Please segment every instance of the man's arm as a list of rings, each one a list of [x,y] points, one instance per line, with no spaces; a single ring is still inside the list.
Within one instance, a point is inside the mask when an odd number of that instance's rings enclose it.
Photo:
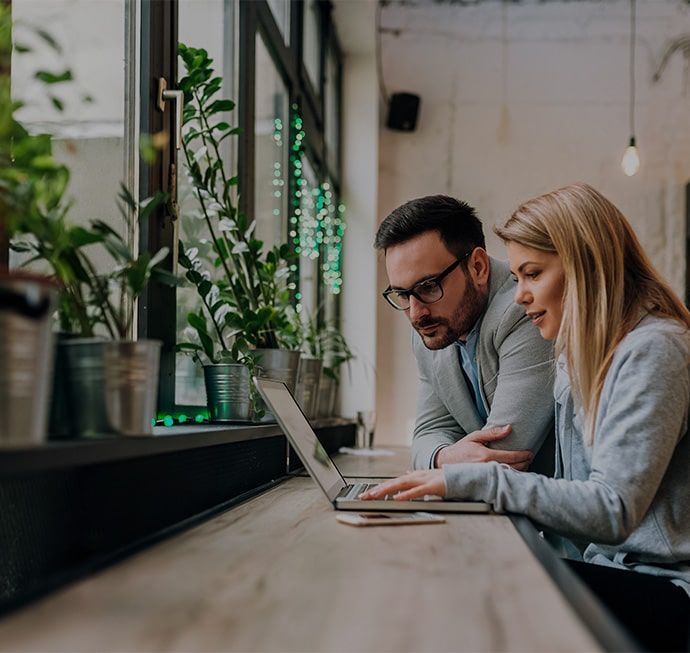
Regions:
[[[491,449],[528,449],[535,454],[548,436],[553,438],[554,420],[553,384],[555,379],[555,366],[552,342],[544,340],[520,307],[514,306],[506,315],[495,335],[495,340],[499,363],[493,396],[487,398],[490,408],[485,428],[512,424],[512,431],[509,437],[490,443]],[[514,320],[516,309],[518,320]]]
[[[428,469],[433,467],[433,462],[438,451],[455,443],[466,435],[466,431],[450,413],[448,407],[437,394],[433,381],[433,362],[431,356],[420,349],[416,354],[419,377],[415,426],[411,447],[411,456],[414,469]],[[481,425],[477,418],[475,423],[478,429]],[[419,342],[415,344],[422,347]]]

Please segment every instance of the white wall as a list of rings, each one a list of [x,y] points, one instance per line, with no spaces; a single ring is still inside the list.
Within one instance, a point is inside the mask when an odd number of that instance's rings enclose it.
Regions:
[[[685,185],[690,179],[690,99],[688,95],[688,63],[679,51],[672,57],[659,83],[651,80],[670,41],[690,32],[690,8],[681,0],[637,0],[636,93],[636,133],[642,164],[640,172],[632,178],[624,177],[619,164],[629,137],[629,1],[623,0],[519,3],[488,2],[467,6],[447,2],[389,3],[381,12],[382,72],[387,92],[408,91],[422,96],[417,130],[410,134],[381,129],[379,156],[379,220],[409,198],[434,193],[448,193],[474,204],[484,222],[490,253],[503,258],[502,246],[491,232],[523,200],[579,179],[595,185],[620,207],[632,223],[655,264],[679,292],[684,293],[685,249]],[[377,442],[409,444],[415,411],[416,368],[410,349],[410,327],[405,317],[379,304],[377,363]],[[382,264],[377,274],[379,291],[388,284]]]
[[[343,275],[345,281],[342,297],[342,332],[356,357],[342,377],[340,414],[352,417],[359,411],[372,411],[376,404],[376,315],[378,300],[376,257],[373,242],[377,224],[379,137],[380,114],[378,100],[378,85],[374,44],[375,2],[368,0],[340,0],[335,3],[334,18],[338,27],[338,34],[344,50],[343,75],[343,176],[342,197],[346,207],[345,220]]]

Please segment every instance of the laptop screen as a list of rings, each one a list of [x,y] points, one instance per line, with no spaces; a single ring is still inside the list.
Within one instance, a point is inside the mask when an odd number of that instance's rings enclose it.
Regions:
[[[328,454],[321,444],[304,414],[284,383],[266,378],[260,378],[255,377],[254,382],[271,409],[286,436],[299,456],[303,464],[327,495],[330,500],[334,501],[339,492],[346,483]]]

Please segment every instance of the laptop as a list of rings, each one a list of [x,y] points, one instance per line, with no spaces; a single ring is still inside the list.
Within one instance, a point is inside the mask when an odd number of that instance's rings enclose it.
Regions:
[[[333,461],[319,441],[309,422],[287,387],[283,382],[262,377],[254,377],[254,383],[299,457],[308,473],[336,509],[340,510],[405,512],[416,511],[456,513],[485,513],[492,510],[491,504],[478,501],[446,501],[437,496],[405,501],[394,501],[391,494],[385,499],[364,501],[357,497],[373,484],[360,482],[350,484],[346,482]]]

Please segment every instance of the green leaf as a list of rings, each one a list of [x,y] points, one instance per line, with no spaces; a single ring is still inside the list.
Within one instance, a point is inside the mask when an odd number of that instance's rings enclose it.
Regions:
[[[35,79],[47,84],[54,84],[69,81],[73,81],[73,76],[71,70],[66,70],[61,73],[53,73],[43,70],[39,70],[34,75]]]
[[[214,114],[218,112],[225,112],[234,110],[236,104],[231,100],[228,99],[222,100],[223,99],[214,101],[209,107],[208,110],[209,113]]]
[[[183,342],[185,343],[177,343],[175,347],[177,351],[185,352],[190,351],[199,352],[203,352],[203,349],[201,345],[194,343]]]
[[[50,33],[45,30],[38,28],[40,29],[36,29],[36,34],[58,54],[62,54],[62,49],[60,45],[53,37]]]
[[[151,270],[151,278],[157,282],[170,287],[174,287],[181,286],[183,282],[180,277],[167,270],[156,267]]]
[[[206,332],[207,328],[206,321],[204,317],[196,313],[189,313],[187,316],[187,320],[190,326],[191,326],[198,331]]]
[[[103,241],[101,235],[88,230],[81,226],[75,226],[68,229],[68,239],[74,247],[78,248]]]
[[[197,285],[199,296],[206,297],[212,288],[212,283],[208,280],[200,276],[200,280]]]

